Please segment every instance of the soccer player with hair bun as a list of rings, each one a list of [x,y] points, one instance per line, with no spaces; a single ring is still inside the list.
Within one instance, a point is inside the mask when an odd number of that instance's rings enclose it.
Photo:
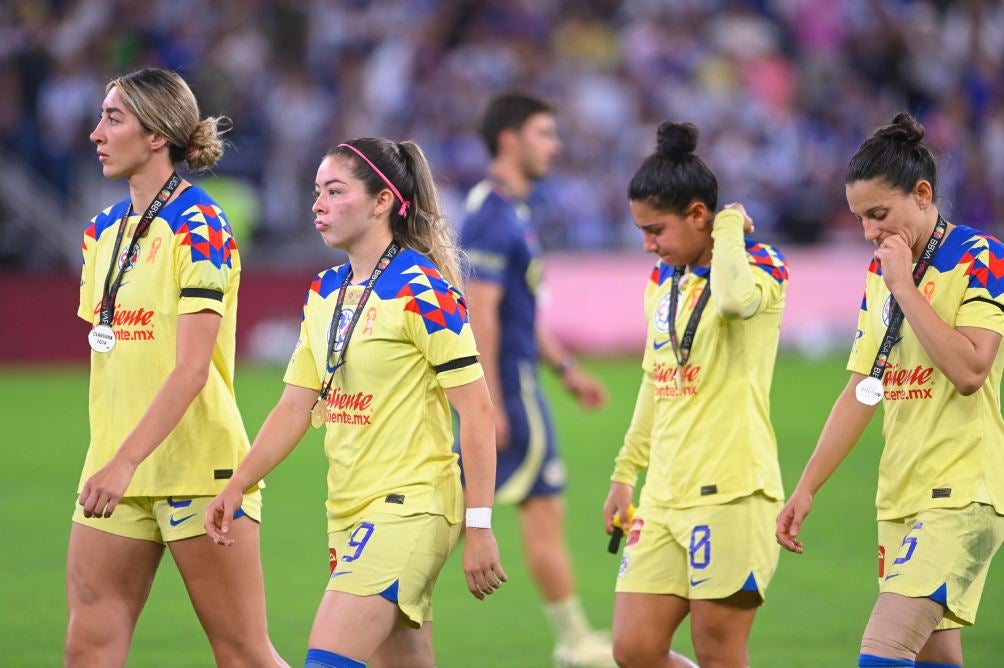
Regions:
[[[1004,360],[999,347],[1004,330],[1004,243],[971,227],[949,223],[937,208],[937,168],[920,123],[903,111],[863,143],[851,159],[845,177],[846,199],[866,238],[877,246],[867,273],[856,335],[847,367],[852,375],[835,403],[801,479],[777,520],[776,539],[785,549],[802,554],[803,544],[797,539],[818,491],[855,445],[881,402],[884,408],[882,452],[876,498],[878,528],[879,594],[861,642],[858,666],[960,667],[963,662],[960,628],[974,623],[990,562],[1004,540],[1004,423],[1000,408],[1000,389]]]
[[[244,494],[287,456],[310,426],[324,430],[328,469],[327,524],[331,576],[316,614],[305,665],[309,667],[402,666],[430,668],[435,664],[431,633],[432,593],[440,571],[458,542],[463,522],[467,524],[463,566],[469,591],[481,601],[506,581],[491,523],[495,471],[493,413],[462,293],[458,250],[454,233],[443,215],[428,162],[417,143],[363,137],[336,146],[321,162],[315,178],[314,225],[325,245],[345,251],[349,262],[320,272],[312,282],[304,302],[300,336],[285,374],[285,390],[260,430],[249,455],[205,513],[208,534],[223,545],[233,544],[230,518]],[[458,457],[454,452],[450,404],[458,412],[466,489],[461,487]]]
[[[774,521],[783,499],[775,436],[769,417],[769,396],[788,281],[786,261],[774,247],[744,238],[754,227],[741,204],[731,204],[718,211],[718,180],[695,151],[699,132],[693,124],[666,122],[658,127],[656,151],[641,164],[627,190],[634,224],[643,232],[645,250],[659,256],[644,293],[648,325],[641,382],[633,418],[616,461],[603,517],[609,534],[616,520],[628,536],[617,579],[613,634],[615,659],[621,667],[683,666],[692,664],[670,652],[673,636],[686,615],[691,614],[691,636],[699,665],[742,668],[749,666],[748,641],[755,616],[777,566],[779,550],[772,537]],[[639,473],[648,468],[637,511],[630,517],[632,497]]]
[[[167,545],[181,574],[219,666],[284,666],[268,639],[259,540],[262,495],[255,484],[232,507],[232,534],[242,547],[223,553],[206,536],[200,517],[209,500],[222,489],[250,446],[233,391],[237,294],[241,266],[238,250],[224,212],[203,190],[178,176],[174,166],[183,161],[193,171],[213,167],[223,154],[221,118],[200,119],[196,98],[180,75],[160,69],[144,69],[109,81],[97,125],[91,134],[105,178],[128,180],[129,197],[96,215],[85,230],[78,316],[91,324],[90,441],[81,478],[67,554],[67,597],[69,616],[65,653],[66,666],[124,666],[134,630]]]

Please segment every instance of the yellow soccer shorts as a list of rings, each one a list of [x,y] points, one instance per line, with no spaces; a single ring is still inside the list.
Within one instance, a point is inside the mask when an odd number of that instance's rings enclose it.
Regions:
[[[619,593],[641,593],[675,595],[688,599],[707,600],[724,599],[742,590],[758,592],[762,603],[768,585],[777,567],[780,549],[774,537],[775,521],[782,501],[770,499],[759,492],[725,504],[676,509],[646,507],[644,503],[635,514],[618,573],[615,591]]]
[[[72,520],[79,524],[124,537],[164,543],[205,535],[204,522],[205,510],[215,496],[169,497],[123,497],[109,518],[86,518],[80,505],[76,505]],[[241,508],[235,515],[235,519],[246,516],[257,522],[261,522],[262,497],[259,489],[244,495]]]
[[[945,606],[945,617],[937,629],[956,628],[974,623],[991,560],[1004,542],[1004,517],[987,504],[972,503],[962,508],[952,509],[928,509],[906,518],[878,521],[880,592],[888,592],[914,598],[928,597]]]
[[[329,533],[330,578],[326,590],[362,596],[379,595],[396,604],[416,628],[432,618],[432,593],[440,571],[459,541],[461,525],[449,523],[444,516],[428,514],[405,516],[383,513],[369,513],[347,529]]]

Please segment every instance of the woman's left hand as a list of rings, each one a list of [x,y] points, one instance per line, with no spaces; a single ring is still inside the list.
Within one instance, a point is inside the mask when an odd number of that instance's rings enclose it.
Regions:
[[[507,577],[501,566],[499,552],[496,540],[491,529],[467,527],[463,562],[463,566],[470,594],[483,601],[487,595],[491,595],[507,581]]]
[[[725,206],[724,209],[729,209],[738,211],[742,215],[744,222],[743,228],[744,234],[751,234],[756,230],[752,220],[741,203],[737,202],[733,202]]]
[[[113,457],[105,466],[89,478],[85,483],[80,494],[78,502],[83,508],[84,517],[92,518],[110,517],[128,487],[137,466],[119,457]]]

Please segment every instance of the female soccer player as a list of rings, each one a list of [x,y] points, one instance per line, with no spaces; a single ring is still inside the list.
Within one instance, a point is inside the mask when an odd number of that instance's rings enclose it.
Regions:
[[[659,127],[656,152],[645,160],[630,182],[628,192],[633,219],[644,235],[645,248],[659,257],[646,290],[647,335],[642,381],[632,422],[616,462],[604,515],[608,533],[615,515],[630,532],[618,575],[613,629],[615,658],[620,666],[678,666],[678,658],[667,658],[674,632],[687,613],[692,614],[692,642],[701,665],[746,667],[749,663],[747,644],[754,616],[776,567],[779,551],[770,534],[783,497],[774,434],[769,418],[769,396],[788,275],[784,259],[774,248],[743,239],[754,228],[741,205],[732,204],[717,214],[717,179],[695,151],[699,131],[691,124],[665,123]],[[638,509],[629,525],[627,515],[639,471],[648,466],[648,473]]]
[[[175,165],[183,160],[192,170],[212,167],[223,154],[218,117],[200,120],[196,99],[181,77],[165,70],[145,69],[109,82],[99,121],[91,135],[106,178],[128,180],[129,197],[97,214],[85,231],[78,315],[91,324],[90,443],[85,462],[70,537],[67,565],[68,627],[66,665],[124,665],[136,621],[145,603],[165,545],[169,546],[220,666],[282,666],[268,639],[258,542],[261,499],[256,487],[236,503],[232,535],[240,537],[241,549],[222,553],[207,537],[199,517],[213,495],[220,491],[249,447],[233,392],[235,314],[240,267],[239,254],[222,210],[204,192],[177,176]]]
[[[1004,421],[1001,416],[999,390],[1004,363],[999,351],[1004,325],[1003,244],[971,228],[947,223],[935,206],[937,175],[933,156],[923,141],[924,128],[904,112],[863,143],[851,160],[845,178],[848,206],[864,228],[865,237],[878,246],[868,272],[855,341],[848,364],[852,377],[836,401],[798,485],[777,520],[777,541],[788,550],[801,553],[804,545],[796,539],[817,492],[857,442],[880,402],[884,404],[884,445],[877,492],[880,592],[862,640],[858,666],[962,666],[960,626],[973,624],[990,561],[1004,539]]]
[[[481,600],[505,581],[491,524],[495,455],[492,407],[459,286],[458,256],[454,234],[442,214],[429,166],[417,143],[365,137],[338,146],[324,157],[316,174],[315,226],[326,245],[346,251],[349,263],[323,271],[313,281],[305,301],[299,341],[285,375],[286,389],[259,432],[250,454],[205,514],[206,531],[222,544],[234,543],[229,520],[244,494],[292,450],[310,425],[325,428],[325,449],[329,459],[327,508],[331,575],[310,635],[306,666],[408,665],[420,668],[434,665],[430,623],[431,595],[438,573],[458,541],[464,505],[448,401],[459,413],[461,446],[465,470],[467,539],[463,563],[470,592]]]

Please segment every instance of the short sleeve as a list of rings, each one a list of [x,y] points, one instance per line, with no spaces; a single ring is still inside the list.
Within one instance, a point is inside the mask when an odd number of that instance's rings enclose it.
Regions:
[[[318,373],[308,334],[307,319],[307,311],[309,304],[309,293],[304,305],[304,316],[301,321],[299,337],[287,367],[283,380],[287,384],[310,389],[320,391],[322,383]]]
[[[94,321],[94,312],[97,305],[95,297],[97,287],[95,283],[95,259],[97,243],[96,236],[96,216],[90,222],[85,231],[82,246],[82,261],[79,291],[79,301],[77,315],[92,325]]]
[[[437,302],[435,307],[429,308],[406,309],[405,328],[410,339],[436,372],[437,382],[444,388],[456,387],[470,383],[484,376],[483,371],[477,359],[478,352],[469,321],[466,303],[462,294],[441,278],[431,276],[432,294]]]
[[[866,286],[859,310],[857,326],[850,356],[847,365],[847,370],[865,375],[870,375],[884,331],[878,332],[873,324],[875,320],[869,312],[874,308],[883,308],[883,304],[876,304],[870,303],[868,288],[872,281],[872,276],[877,277],[879,271],[877,262],[873,260],[866,281]]]
[[[467,255],[470,266],[472,279],[495,283],[503,283],[514,247],[510,226],[504,221],[494,220],[483,210],[467,220],[461,232],[461,244]]]
[[[993,331],[1004,336],[1004,271],[1000,271],[1004,263],[1004,245],[991,240],[988,247],[980,251],[966,271],[967,284],[956,319],[956,326],[976,327]],[[1000,278],[995,275],[995,271],[1001,274]]]
[[[196,204],[182,212],[181,232],[176,235],[175,263],[179,292],[179,314],[193,313],[205,310],[209,310],[224,315],[224,297],[232,285],[233,261],[236,245],[229,226],[221,209],[213,204]]]

